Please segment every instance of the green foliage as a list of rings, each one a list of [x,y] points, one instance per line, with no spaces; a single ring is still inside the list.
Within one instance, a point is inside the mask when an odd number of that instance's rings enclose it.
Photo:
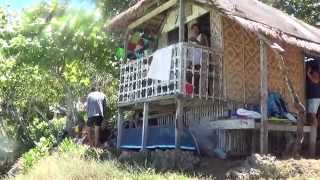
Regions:
[[[262,1],[286,12],[291,15],[293,15],[298,18],[303,20],[308,23],[314,25],[320,22],[320,13],[319,8],[320,10],[320,4],[318,0],[262,0]]]
[[[99,7],[102,9],[104,13],[107,17],[111,17],[116,15],[123,11],[129,7],[135,4],[139,0],[93,0],[98,6]]]
[[[77,114],[74,104],[78,101],[79,97],[85,97],[91,85],[95,81],[100,81],[108,98],[108,103],[110,111],[108,116],[113,117],[116,107],[116,101],[118,65],[115,56],[116,45],[104,30],[104,20],[96,17],[93,12],[87,12],[80,10],[75,10],[68,7],[58,1],[47,1],[39,4],[32,8],[21,13],[17,21],[5,21],[12,17],[7,17],[6,9],[0,9],[0,24],[2,27],[0,33],[0,109],[1,118],[0,123],[0,128],[6,131],[8,135],[16,139],[27,147],[33,146],[43,137],[47,138],[51,135],[56,137],[56,130],[50,125],[58,120],[52,120],[53,114],[51,110],[57,107],[62,107],[66,108],[69,120],[74,120],[72,114]]]
[[[22,156],[22,171],[25,173],[29,171],[40,159],[49,155],[51,149],[52,149],[55,139],[52,137],[48,137],[50,138],[41,138],[39,142],[38,143],[37,142],[35,147],[31,149]]]
[[[57,152],[62,155],[69,155],[81,158],[93,160],[100,160],[110,156],[111,155],[107,152],[102,151],[104,150],[99,149],[91,148],[88,146],[80,144],[78,144],[73,140],[69,138],[65,138],[58,147],[58,151]]]

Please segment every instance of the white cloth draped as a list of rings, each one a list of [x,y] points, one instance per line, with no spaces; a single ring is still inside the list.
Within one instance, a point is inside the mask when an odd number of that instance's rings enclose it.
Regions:
[[[168,47],[157,50],[153,55],[153,59],[148,73],[148,78],[155,80],[168,81],[170,80],[170,72],[172,55],[172,51],[173,47],[172,46],[168,46]]]

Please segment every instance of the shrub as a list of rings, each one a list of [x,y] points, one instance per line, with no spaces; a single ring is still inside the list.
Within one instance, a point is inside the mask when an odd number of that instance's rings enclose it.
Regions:
[[[38,143],[36,143],[36,146],[27,152],[22,155],[22,169],[23,173],[25,173],[29,171],[34,165],[35,164],[42,158],[49,155],[50,150],[52,149],[53,145],[55,142],[55,138],[51,136],[48,138],[42,137]]]
[[[69,138],[65,138],[58,147],[58,153],[62,154],[60,155],[66,154],[81,158],[85,159],[94,160],[98,160],[107,159],[111,158],[111,153],[110,153],[107,151],[103,151],[102,149],[90,148],[90,147],[86,145],[78,144],[73,140]]]

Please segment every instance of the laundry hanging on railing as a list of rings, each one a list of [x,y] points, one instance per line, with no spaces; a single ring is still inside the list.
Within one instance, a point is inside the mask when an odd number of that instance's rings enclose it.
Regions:
[[[167,81],[171,80],[170,79],[170,72],[172,56],[172,52],[173,46],[168,46],[168,47],[157,50],[153,55],[153,59],[148,73],[148,78],[156,80]]]
[[[195,65],[201,65],[202,55],[202,49],[200,48],[194,48],[193,55],[194,66]]]

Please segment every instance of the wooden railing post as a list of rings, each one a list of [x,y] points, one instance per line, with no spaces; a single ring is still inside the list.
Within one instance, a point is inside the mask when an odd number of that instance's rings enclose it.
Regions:
[[[268,63],[267,58],[267,44],[262,40],[260,40],[260,67],[261,77],[260,81],[261,85],[261,97],[260,101],[261,105],[261,113],[262,117],[261,119],[260,138],[260,153],[265,155],[268,151],[268,129],[267,125],[268,115],[267,108],[268,88],[268,71],[267,67]]]

